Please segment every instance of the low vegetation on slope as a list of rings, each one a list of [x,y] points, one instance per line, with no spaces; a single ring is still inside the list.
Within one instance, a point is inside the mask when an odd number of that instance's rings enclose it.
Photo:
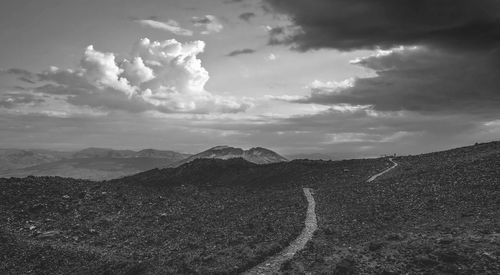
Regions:
[[[313,187],[331,177],[365,179],[373,171],[383,168],[385,164],[378,160],[359,160],[336,162],[308,161],[297,161],[267,165],[256,165],[240,159],[214,160],[196,160],[179,168],[157,169],[119,180],[100,183],[52,177],[36,177],[4,179],[0,180],[0,273],[14,274],[31,273],[67,274],[71,273],[112,274],[126,274],[233,273],[245,270],[280,250],[302,231],[307,204],[302,191],[302,186]]]
[[[399,274],[403,273],[418,274],[500,274],[500,143],[496,142],[457,149],[448,151],[409,157],[401,157],[394,159],[401,165],[373,182],[355,181],[340,182],[332,178],[331,184],[324,185],[315,195],[318,207],[319,229],[307,248],[282,267],[284,272],[311,272],[321,274]]]
[[[164,182],[113,182],[97,183],[58,178],[26,178],[1,181],[0,216],[2,235],[0,273],[16,274],[33,272],[62,273],[103,273],[107,271],[114,273],[132,272],[137,273],[231,273],[245,269],[282,248],[301,231],[306,205],[301,190],[297,188],[278,189],[261,185],[242,185],[237,182],[221,183],[214,187],[205,182],[192,182],[183,184]],[[76,252],[83,253],[81,257],[75,257]]]

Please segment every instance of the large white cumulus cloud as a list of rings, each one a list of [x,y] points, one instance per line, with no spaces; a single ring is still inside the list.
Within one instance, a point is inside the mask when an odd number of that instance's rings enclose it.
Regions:
[[[67,96],[67,102],[76,105],[84,105],[97,108],[120,109],[135,112],[154,110],[166,113],[187,113],[236,112],[245,111],[251,104],[239,101],[231,97],[223,97],[215,95],[205,90],[205,84],[210,78],[197,55],[204,51],[205,45],[204,41],[197,41],[182,43],[172,39],[159,42],[145,38],[140,40],[134,45],[129,58],[118,60],[114,53],[96,51],[92,45],[87,47],[78,67],[74,69],[61,69],[53,67],[39,75],[40,80],[51,83],[37,89],[38,92]]]
[[[203,51],[206,44],[202,41],[196,41],[182,44],[174,40],[169,40],[162,42],[152,42],[147,39],[141,39],[134,47],[132,55],[141,58],[147,66],[151,68],[156,76],[155,78],[146,83],[136,83],[146,89],[150,89],[155,92],[160,96],[167,91],[202,94],[204,90],[204,85],[209,79],[209,73],[201,66],[201,60],[196,57]]]
[[[123,64],[124,75],[127,79],[133,83],[140,83],[148,81],[154,78],[154,74],[153,70],[149,67],[145,65],[143,59],[140,57],[136,57],[131,60],[124,60]]]
[[[100,88],[104,88],[109,87],[132,95],[133,91],[133,87],[130,86],[128,80],[124,77],[120,77],[124,70],[116,64],[114,54],[110,53],[103,53],[95,50],[91,44],[85,51],[84,56],[80,63],[81,65],[81,75],[85,77],[86,80]],[[52,72],[57,72],[57,69],[53,69]]]

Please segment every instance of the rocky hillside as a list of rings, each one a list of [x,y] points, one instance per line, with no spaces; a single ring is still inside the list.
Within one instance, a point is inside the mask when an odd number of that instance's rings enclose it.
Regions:
[[[385,162],[380,160],[332,162],[296,161],[262,165],[252,164],[240,158],[227,160],[213,159],[199,159],[177,168],[156,169],[122,179],[104,182],[94,182],[53,177],[31,177],[20,179],[0,179],[0,274],[230,274],[236,274],[255,265],[284,247],[301,232],[307,204],[302,191],[303,184],[311,186],[336,177],[362,180],[385,166]]]
[[[325,185],[316,194],[319,219],[319,230],[311,243],[291,261],[282,267],[282,271],[291,273],[334,274],[500,274],[500,142],[494,142],[428,154],[394,158],[399,166],[371,183],[331,179],[331,184]]]
[[[258,164],[267,164],[271,163],[284,162],[288,160],[275,152],[265,148],[257,147],[246,150],[239,148],[232,147],[228,146],[217,146],[207,150],[189,157],[186,159],[176,164],[175,166],[179,166],[186,163],[190,162],[196,159],[225,159],[242,158],[250,162]]]
[[[0,179],[0,274],[66,274],[70,273],[113,274],[232,274],[248,269],[282,248],[302,230],[306,204],[301,187],[313,188],[319,227],[306,248],[281,267],[285,274],[500,274],[500,141],[428,154],[393,158],[400,165],[369,184],[365,180],[392,165],[386,158],[333,161],[298,160],[259,165],[240,158],[222,159],[196,159],[175,168],[155,169],[112,181],[95,182],[49,177]]]

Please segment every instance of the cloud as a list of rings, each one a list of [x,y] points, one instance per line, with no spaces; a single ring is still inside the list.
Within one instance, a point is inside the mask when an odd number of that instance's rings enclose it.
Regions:
[[[285,36],[272,40],[275,43],[291,44],[301,50],[324,48],[333,48],[341,50],[391,48],[401,45],[427,45],[445,48],[472,49],[486,49],[497,48],[500,44],[500,1],[492,0],[471,1],[467,0],[393,0],[383,1],[361,0],[354,1],[334,0],[318,0],[313,4],[305,0],[265,0],[266,8],[278,13],[289,15],[292,19],[292,26],[300,31],[291,31]]]
[[[179,23],[173,20],[168,20],[167,22],[163,22],[152,19],[140,19],[134,21],[138,23],[142,26],[167,31],[177,35],[184,36],[192,36],[193,32],[190,30],[180,27]]]
[[[230,3],[228,4],[233,3],[240,3],[246,1],[244,0],[224,0],[224,3]]]
[[[390,112],[376,111],[369,107],[341,105],[313,114],[287,116],[236,114],[190,115],[186,114],[166,115],[155,112],[153,117],[148,113],[137,114],[121,112],[112,112],[104,116],[66,116],[62,113],[52,112],[43,115],[37,114],[6,114],[0,109],[0,130],[3,142],[12,146],[30,147],[75,148],[97,145],[102,146],[139,148],[146,143],[153,147],[159,148],[168,144],[169,148],[189,152],[201,151],[211,144],[232,144],[236,146],[249,147],[258,145],[275,149],[281,153],[312,152],[336,152],[349,158],[376,156],[386,153],[419,153],[496,139],[500,131],[498,120],[484,123],[482,118],[465,114],[438,116],[417,113],[408,111]]]
[[[500,131],[499,124],[493,125],[492,120],[475,114],[446,114],[438,115],[430,113],[425,114],[411,111],[378,111],[369,106],[342,105],[332,105],[329,109],[309,114],[285,116],[269,115],[264,114],[253,118],[243,118],[225,117],[212,120],[204,118],[198,122],[190,120],[190,127],[194,127],[201,132],[205,129],[212,132],[223,132],[232,131],[240,134],[225,143],[238,144],[258,144],[275,148],[279,148],[285,152],[344,152],[350,157],[378,156],[385,153],[419,153],[468,144],[472,144],[477,141],[487,141],[493,139]]]
[[[299,103],[310,103],[326,105],[344,104],[373,106],[376,111],[411,111],[425,113],[458,113],[481,114],[485,116],[500,116],[500,93],[498,93],[500,68],[497,63],[498,57],[494,55],[461,55],[423,47],[412,47],[410,48],[399,48],[380,54],[376,54],[353,61],[356,64],[375,71],[376,75],[372,77],[362,78],[353,78],[340,82],[328,82],[314,81],[310,87],[311,93],[305,97],[280,98],[284,100]]]
[[[272,31],[273,29],[271,26],[267,25],[261,25],[260,28],[266,32],[268,33]]]
[[[101,89],[110,88],[124,93],[130,96],[134,93],[134,89],[128,82],[127,78],[119,76],[125,71],[117,65],[115,61],[115,55],[112,53],[105,53],[94,50],[94,46],[90,45],[86,48],[84,55],[80,63],[82,75],[86,80]],[[58,69],[55,68],[46,73],[57,73]]]
[[[207,35],[218,32],[222,31],[223,27],[223,26],[215,16],[211,15],[204,15],[206,16],[198,17],[194,17],[193,16],[191,20],[195,27],[200,27],[204,29],[200,34]]]
[[[15,76],[21,81],[32,84],[36,83],[36,75],[29,71],[21,69],[16,68],[12,68],[10,69],[4,70],[0,70],[0,74],[14,75]]]
[[[12,92],[7,92],[0,94],[0,108],[5,108],[9,109],[18,107],[20,105],[33,105],[41,103],[45,102],[44,101],[44,99],[39,96],[33,94],[28,92],[18,91],[10,91]]]
[[[331,92],[333,92],[337,90],[342,89],[348,88],[353,86],[354,79],[350,78],[343,81],[338,82],[334,81],[328,81],[324,82],[319,80],[315,80],[311,83],[310,87],[313,89],[317,89],[328,90]]]
[[[226,55],[232,57],[239,55],[246,54],[250,54],[255,53],[255,50],[251,49],[246,48],[248,49],[243,49],[235,50],[231,52],[228,54]]]
[[[242,112],[251,106],[251,103],[233,98],[215,95],[205,90],[204,86],[209,79],[209,75],[196,56],[204,51],[205,43],[201,41],[181,43],[173,39],[160,42],[145,38],[138,41],[134,46],[129,59],[116,60],[114,53],[96,51],[92,45],[87,47],[78,67],[74,69],[62,69],[53,67],[38,74],[38,80],[47,83],[34,89],[36,93],[61,97],[69,104],[109,110],[123,110],[136,113],[154,110],[165,113],[209,113],[213,112],[226,113]]]
[[[380,111],[392,111],[407,110],[419,112],[468,113],[499,114],[494,106],[500,103],[497,88],[500,84],[497,76],[500,72],[500,1],[486,0],[473,2],[465,0],[425,0],[421,1],[405,0],[374,1],[368,0],[347,1],[337,0],[318,0],[312,5],[306,1],[296,0],[265,0],[268,9],[287,15],[291,18],[289,25],[273,28],[270,32],[270,44],[287,44],[300,51],[325,48],[347,51],[361,49],[370,49],[377,50],[376,54],[353,61],[352,63],[363,67],[374,73],[375,77],[349,79],[343,86],[338,83],[317,83],[311,87],[310,95],[291,101],[329,105],[338,104],[369,105]]]
[[[122,64],[123,66],[123,72],[125,77],[134,83],[143,83],[151,80],[155,78],[154,70],[145,65],[143,59],[140,57],[133,57],[132,61],[124,60]]]
[[[379,111],[405,111],[444,113],[459,113],[482,114],[486,116],[500,116],[500,93],[497,89],[500,85],[500,67],[497,61],[500,57],[499,53],[466,55],[425,47],[402,47],[358,59],[353,63],[373,71],[377,74],[373,77],[349,79],[340,83],[315,81],[311,86],[311,94],[299,99],[295,98],[290,101],[294,102],[330,105],[338,104],[369,105]]]
[[[361,0],[352,1],[334,0],[318,0],[313,3],[303,0],[264,0],[267,10],[289,16],[289,23],[269,30],[269,44],[287,44],[294,50],[303,51],[319,49],[333,49],[344,51],[366,49],[375,50],[373,55],[356,59],[351,63],[372,72],[372,77],[354,77],[341,82],[329,81],[314,81],[310,86],[310,93],[305,96],[275,96],[270,98],[296,103],[330,106],[360,106],[363,110],[346,116],[336,111],[328,111],[315,115],[292,118],[282,124],[298,129],[320,132],[335,129],[332,140],[340,140],[344,137],[366,141],[352,143],[348,146],[369,146],[388,149],[393,145],[414,147],[419,152],[429,144],[436,147],[448,146],[438,140],[466,140],[471,144],[475,138],[481,140],[499,133],[498,128],[492,130],[491,121],[498,121],[500,114],[500,93],[497,89],[500,85],[500,1],[492,0],[475,1],[461,0],[391,0],[383,1]],[[374,142],[378,136],[382,137],[379,142],[392,141],[385,148]],[[401,134],[405,141],[393,139]]]
[[[240,14],[238,17],[242,20],[248,22],[254,17],[256,16],[256,14],[252,12],[247,12]]]
[[[271,53],[268,55],[268,60],[273,61],[277,59],[277,56],[275,54]]]
[[[374,54],[353,60],[353,64],[371,72],[370,77],[355,77],[340,81],[331,81],[323,76],[310,84],[306,95],[266,97],[292,103],[262,101],[257,114],[233,114],[247,109],[252,103],[230,97],[222,97],[204,90],[209,77],[199,57],[205,45],[200,41],[183,43],[173,40],[156,42],[146,39],[140,40],[126,58],[90,47],[85,50],[80,64],[71,69],[53,68],[37,73],[20,70],[7,72],[30,84],[24,89],[6,92],[0,96],[0,125],[3,141],[10,144],[43,144],[74,142],[81,147],[87,143],[99,144],[120,142],[120,146],[137,146],[137,140],[160,146],[167,143],[174,148],[193,150],[193,144],[219,143],[267,146],[282,152],[306,151],[317,152],[340,151],[358,153],[362,156],[376,156],[382,153],[412,153],[436,150],[499,138],[500,102],[498,91],[500,70],[499,2],[490,0],[475,1],[455,0],[388,0],[384,1],[362,0],[347,1],[335,0],[300,1],[296,0],[265,0],[268,10],[290,16],[289,24],[273,28],[265,27],[270,36],[270,44],[284,44],[301,51],[325,48],[346,51],[371,48]],[[215,16],[193,17],[193,23],[205,34],[221,31],[223,26],[217,27]],[[169,25],[165,30],[171,32],[172,27],[182,29],[177,23],[161,22],[155,17],[140,25],[162,29],[158,24],[151,26],[152,21]],[[75,110],[81,110],[80,118],[69,116]],[[50,102],[65,103],[55,108]],[[88,117],[99,111],[100,117]]]

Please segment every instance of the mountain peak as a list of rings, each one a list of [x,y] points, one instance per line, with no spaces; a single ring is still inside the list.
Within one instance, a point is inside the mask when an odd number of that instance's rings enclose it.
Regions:
[[[223,145],[221,146],[216,146],[197,154],[190,157],[177,164],[180,165],[190,162],[196,159],[228,159],[241,158],[247,161],[258,164],[266,164],[271,163],[282,162],[287,161],[287,159],[273,151],[265,148],[260,147],[256,147],[246,150],[239,148]]]
[[[209,149],[207,150],[221,150],[230,148],[234,148],[235,147],[231,147],[226,145],[219,145],[221,146],[216,146]]]

